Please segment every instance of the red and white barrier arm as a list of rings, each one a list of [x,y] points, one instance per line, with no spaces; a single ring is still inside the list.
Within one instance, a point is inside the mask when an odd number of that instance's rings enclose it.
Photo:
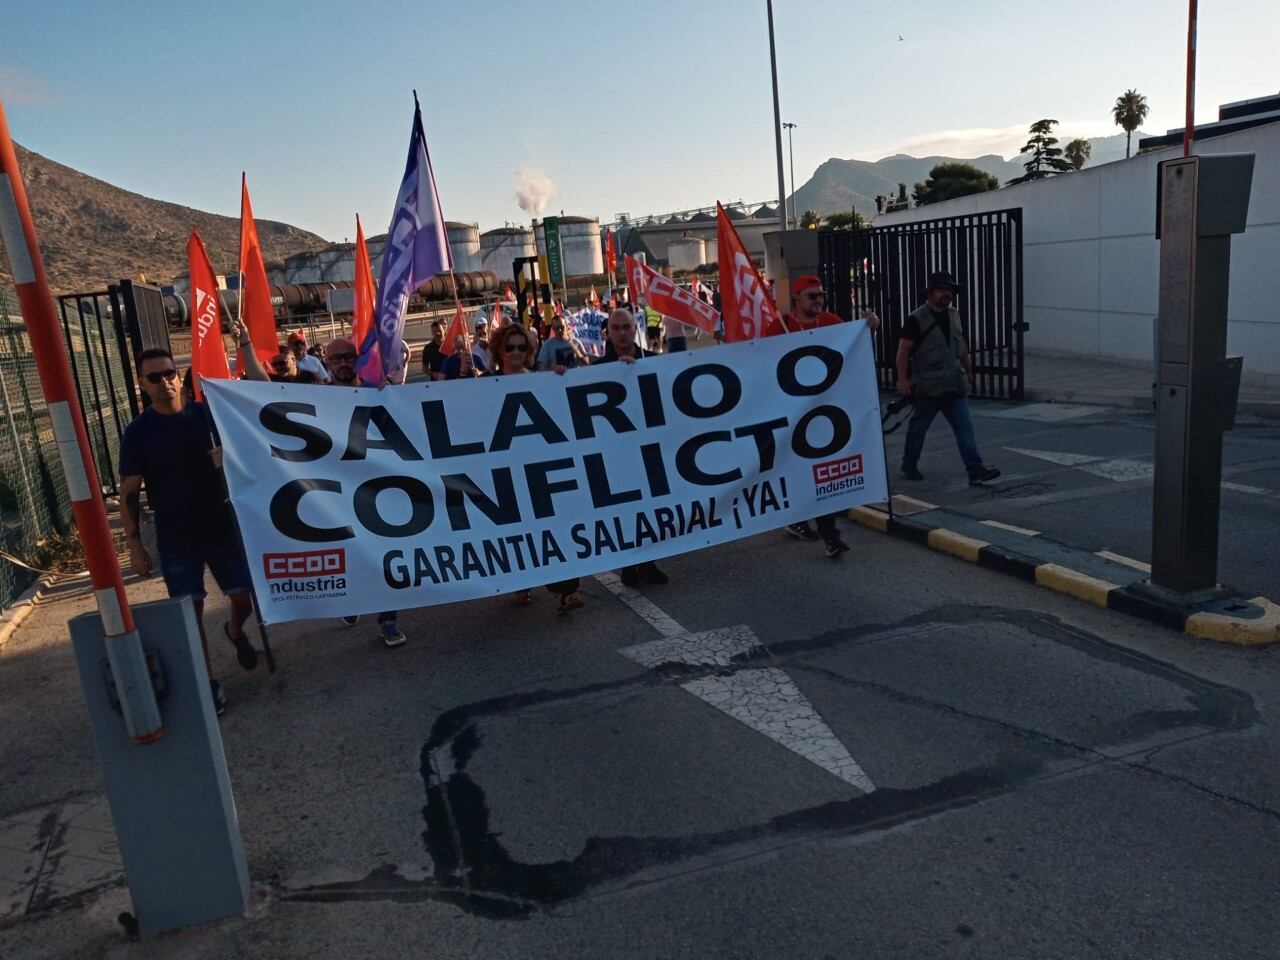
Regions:
[[[84,548],[104,632],[109,637],[132,633],[134,625],[82,416],[57,318],[4,108],[0,102],[0,233],[12,271],[44,397],[47,403],[81,541]]]

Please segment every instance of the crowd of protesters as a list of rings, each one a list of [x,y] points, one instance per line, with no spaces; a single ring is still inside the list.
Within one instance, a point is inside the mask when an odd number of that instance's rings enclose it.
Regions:
[[[154,559],[143,543],[140,498],[144,483],[154,519],[160,566],[170,596],[191,596],[208,660],[203,614],[206,566],[229,601],[231,615],[222,630],[243,669],[254,670],[259,658],[244,629],[251,611],[251,581],[219,474],[222,459],[208,411],[194,400],[190,371],[182,381],[170,352],[153,348],[139,355],[136,372],[150,406],[125,429],[120,458],[122,520],[133,571],[143,577],[153,573]],[[491,326],[482,318],[475,320],[472,337],[462,333],[445,344],[446,328],[439,320],[430,324],[430,338],[417,356],[421,376],[437,381],[546,372],[560,374],[584,365],[642,362],[660,352],[686,351],[689,333],[682,324],[639,305],[613,302],[603,313],[603,355],[591,357],[570,330],[562,301],[546,314]],[[906,397],[914,391],[917,404],[901,474],[908,479],[920,479],[916,463],[929,422],[940,411],[952,424],[972,483],[993,479],[1000,472],[982,465],[969,419],[964,378],[971,368],[952,301],[959,285],[947,274],[932,277],[925,303],[904,329],[898,358],[899,388]],[[264,365],[252,346],[246,328],[234,325],[241,377],[289,383],[357,386],[357,346],[345,336],[332,339],[323,348],[309,347],[301,330],[291,332]],[[783,324],[785,331],[808,330],[842,321],[827,310],[820,279],[806,274],[791,284],[791,308]],[[801,540],[822,541],[828,557],[837,558],[850,549],[840,536],[835,514],[787,526],[787,532]],[[620,579],[628,588],[668,583],[668,576],[651,561],[621,568]],[[559,615],[584,606],[578,578],[547,584]],[[378,636],[387,647],[397,647],[406,642],[395,611],[378,615]],[[698,284],[696,294],[718,310],[721,296],[716,288]],[[220,683],[211,679],[213,701],[220,714],[226,703]],[[532,591],[522,589],[512,599],[521,606],[532,603]],[[880,323],[874,313],[863,314],[873,332]]]

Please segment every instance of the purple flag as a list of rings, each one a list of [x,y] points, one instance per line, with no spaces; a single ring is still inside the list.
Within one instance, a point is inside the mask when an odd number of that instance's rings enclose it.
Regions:
[[[362,383],[378,385],[386,375],[397,381],[403,368],[403,327],[408,300],[421,284],[437,274],[452,270],[453,265],[444,221],[432,171],[418,101],[414,92],[415,110],[406,168],[388,233],[382,263],[374,325],[359,348],[357,370]]]

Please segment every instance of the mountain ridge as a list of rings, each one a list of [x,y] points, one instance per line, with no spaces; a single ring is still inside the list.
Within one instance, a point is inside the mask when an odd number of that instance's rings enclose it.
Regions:
[[[186,245],[192,227],[199,229],[216,272],[231,272],[237,268],[239,240],[239,218],[213,214],[128,191],[57,162],[15,143],[50,284],[56,293],[98,290],[122,278],[144,274],[154,282],[168,283],[172,277],[187,272]],[[322,249],[331,243],[320,236],[285,223],[255,218],[265,260],[272,261],[297,252]],[[0,283],[12,285],[7,257],[0,257]]]
[[[798,211],[815,210],[824,217],[834,213],[846,213],[852,208],[867,218],[876,215],[875,197],[879,195],[897,196],[899,183],[906,183],[909,197],[916,183],[925,181],[933,167],[940,163],[968,163],[997,178],[1003,187],[1007,181],[1023,174],[1026,155],[1019,155],[1007,160],[996,153],[967,158],[937,155],[921,157],[898,153],[873,161],[831,158],[819,165],[809,180],[795,190],[792,199]],[[1089,139],[1093,153],[1085,168],[1124,159],[1125,133]],[[1136,130],[1133,135],[1134,144],[1143,133]],[[1066,140],[1060,140],[1059,146],[1065,146]]]

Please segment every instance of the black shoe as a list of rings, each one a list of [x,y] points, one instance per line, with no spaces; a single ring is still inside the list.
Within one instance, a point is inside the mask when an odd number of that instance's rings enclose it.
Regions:
[[[258,655],[247,636],[242,630],[238,637],[233,637],[230,632],[229,623],[224,625],[224,633],[235,648],[237,661],[243,669],[250,671],[256,668],[258,661]]]
[[[226,709],[227,701],[221,685],[218,681],[210,679],[211,694],[216,716],[222,716]]]
[[[787,525],[785,529],[787,533],[799,539],[807,541],[815,541],[819,539],[818,534],[814,532],[807,522],[801,522]]]
[[[640,565],[638,572],[639,578],[645,583],[657,585],[666,585],[669,581],[668,576],[662,571],[658,567],[653,561]]]
[[[900,473],[900,478],[911,481],[923,481],[924,477],[916,467],[912,467],[902,466]]]
[[[983,466],[969,472],[969,485],[974,486],[997,479],[1002,473],[999,469]]]
[[[639,577],[636,567],[627,567],[620,570],[620,579],[624,586],[634,588],[639,585]]]
[[[827,557],[834,559],[839,557],[842,554],[849,551],[849,547],[838,535],[825,540],[825,548]]]

